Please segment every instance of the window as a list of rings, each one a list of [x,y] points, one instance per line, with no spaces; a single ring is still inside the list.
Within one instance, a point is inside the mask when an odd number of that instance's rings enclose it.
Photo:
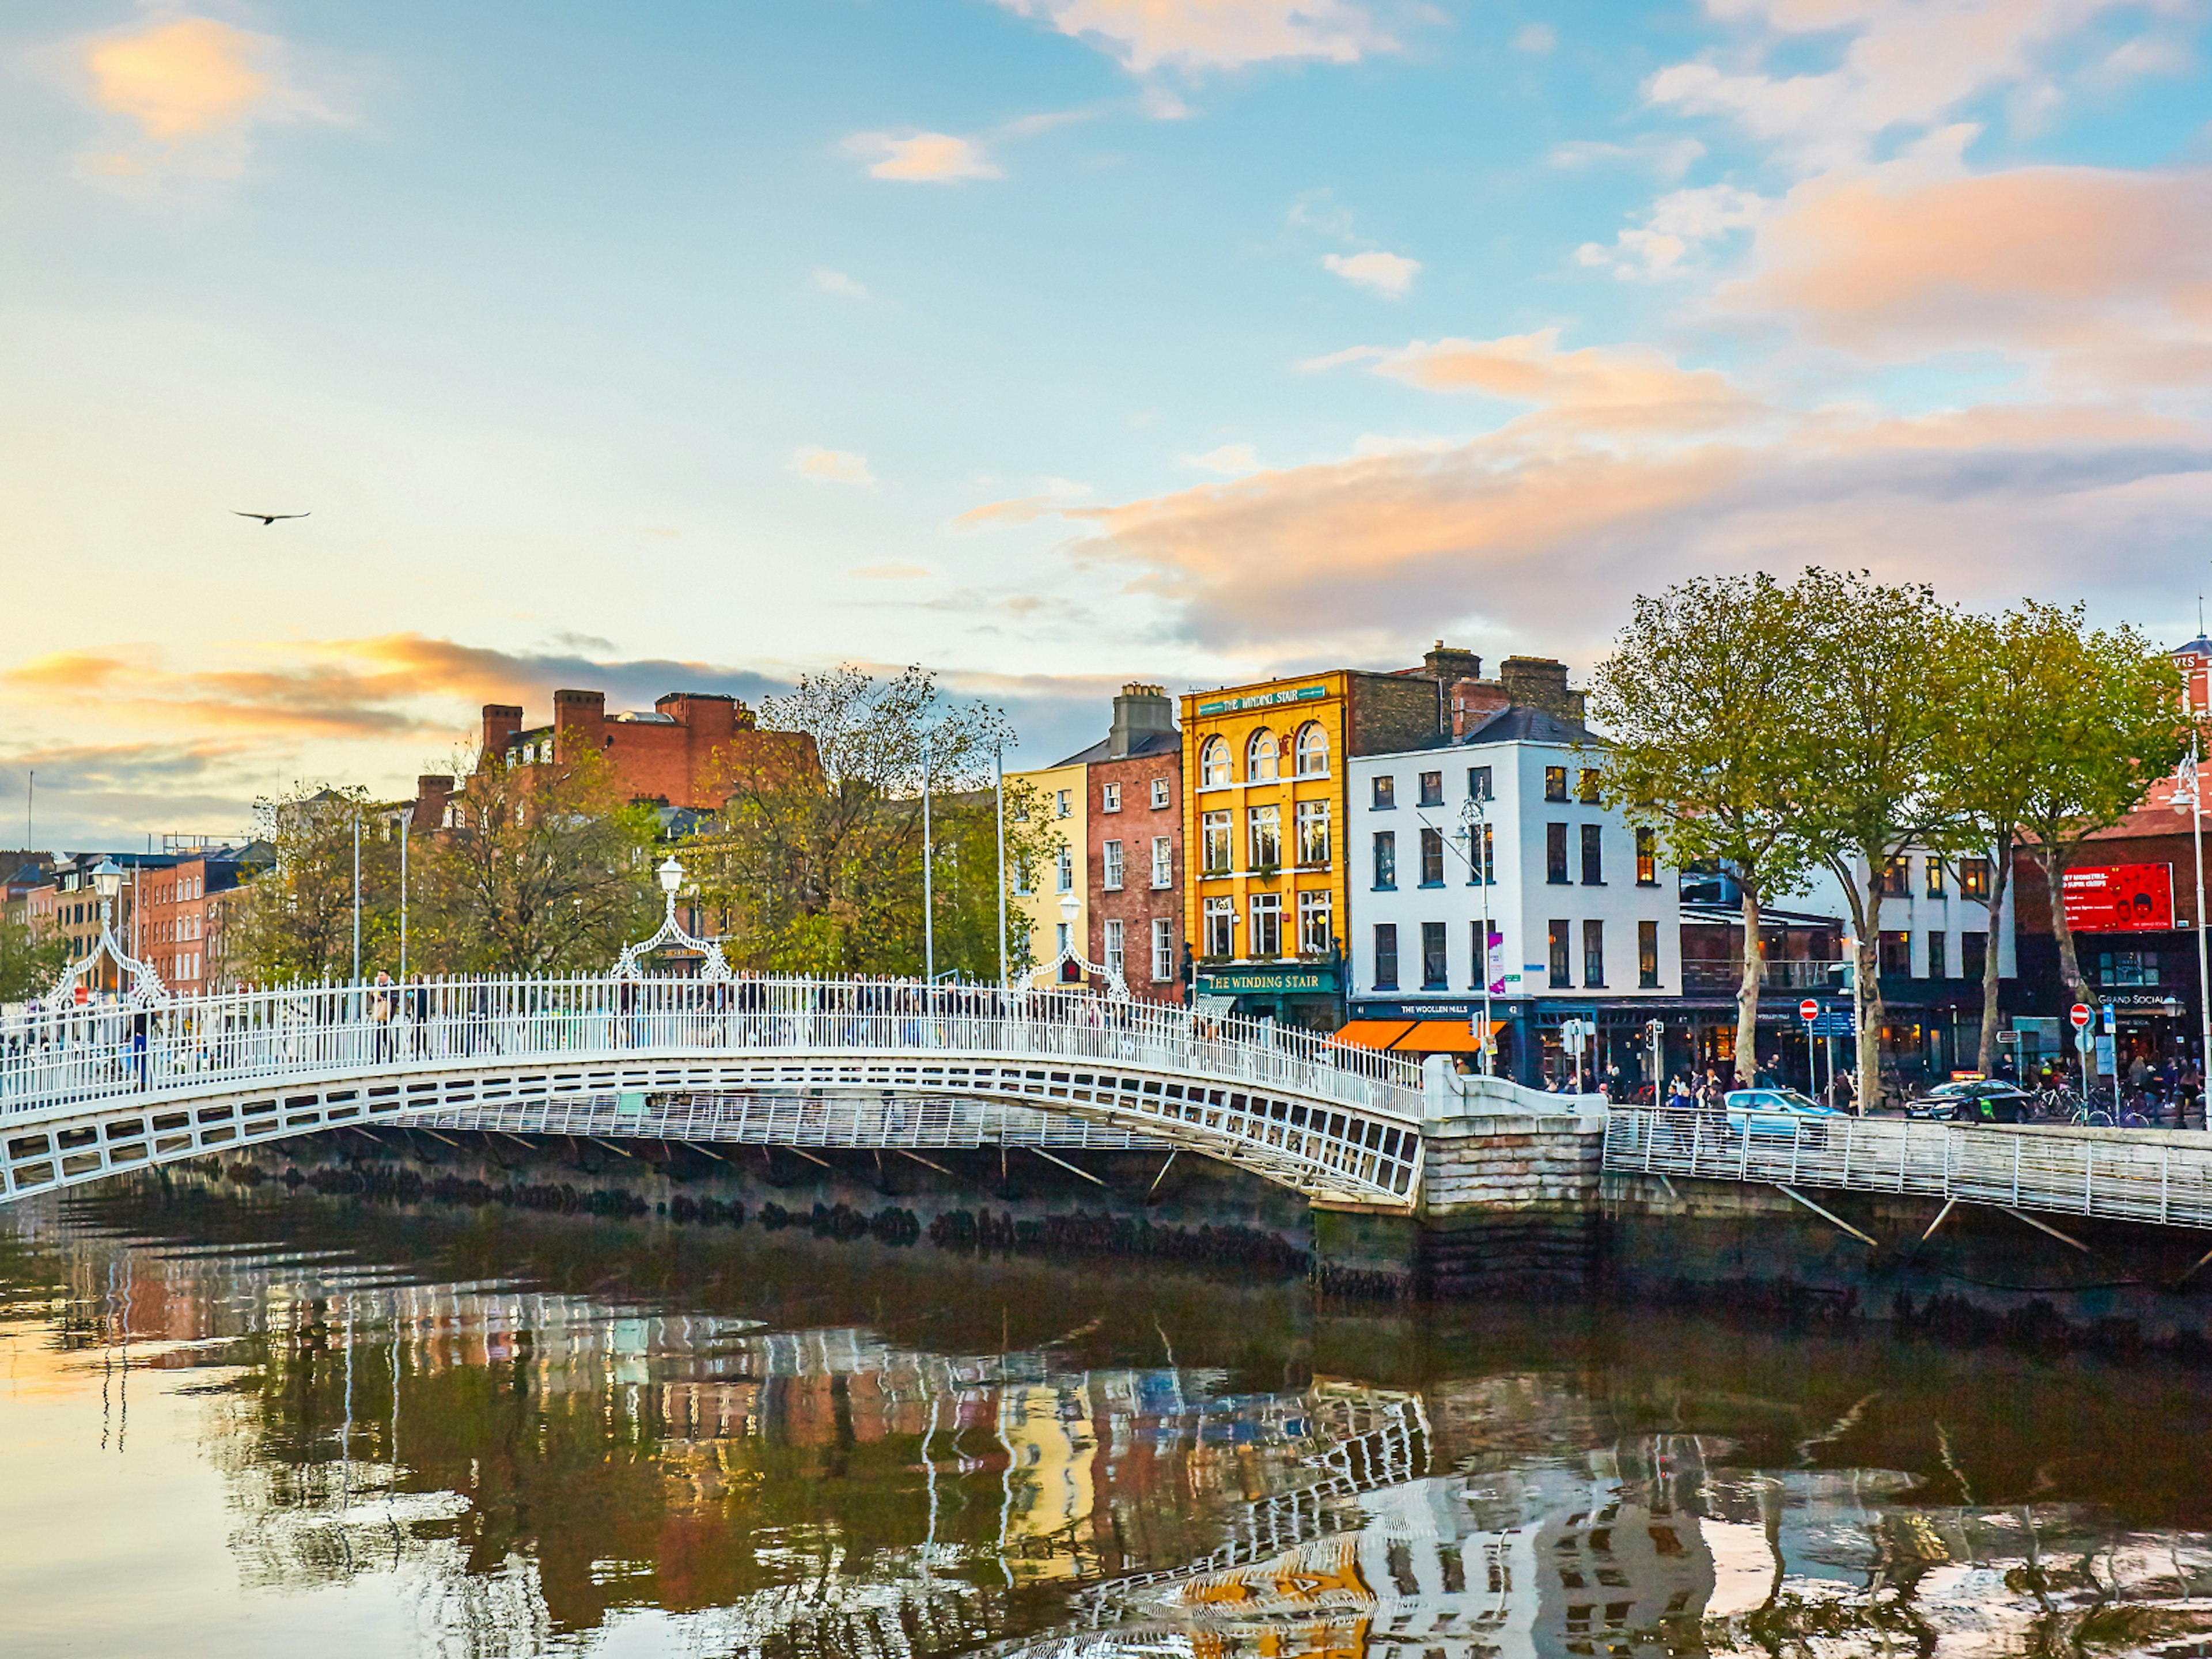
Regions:
[[[1264,871],[1279,868],[1281,863],[1281,808],[1275,805],[1250,808],[1248,812],[1251,868]]]
[[[1398,967],[1397,930],[1395,924],[1377,924],[1374,930],[1375,949],[1375,968],[1374,988],[1378,990],[1394,990],[1399,988]]]
[[[1468,834],[1470,847],[1468,884],[1495,884],[1494,851],[1494,830],[1492,826],[1484,823],[1469,829]]]
[[[1601,988],[1605,983],[1603,933],[1604,925],[1602,921],[1587,920],[1582,923],[1583,983],[1585,987]]]
[[[1442,805],[1443,795],[1441,770],[1419,773],[1418,782],[1419,805],[1423,806]]]
[[[1963,898],[1988,902],[1992,890],[1991,860],[1986,858],[1972,858],[1960,860],[1960,892]]]
[[[1117,782],[1109,782],[1102,785],[1102,811],[1105,812],[1118,812],[1121,811],[1121,785]]]
[[[1470,799],[1486,801],[1494,799],[1492,768],[1486,765],[1468,768],[1468,792]]]
[[[1326,890],[1305,890],[1297,895],[1297,942],[1300,954],[1316,956],[1327,955],[1334,946],[1332,894]]]
[[[1932,898],[1944,897],[1946,890],[1945,866],[1943,861],[1940,857],[1930,855],[1925,861],[1925,895]]]
[[[1158,778],[1151,781],[1151,805],[1155,810],[1164,810],[1170,805],[1170,781],[1165,778]]]
[[[1072,955],[1072,923],[1062,921],[1055,924],[1056,960],[1065,959]]]
[[[1947,937],[1942,931],[1929,931],[1927,936],[1928,978],[1941,981],[1948,977],[1947,970]],[[1931,867],[1936,866],[1936,860],[1930,860]]]
[[[1977,982],[1983,981],[1987,970],[1988,933],[1981,931],[1961,931],[1961,976]]]
[[[1441,830],[1425,826],[1419,830],[1420,884],[1424,887],[1437,887],[1443,885],[1443,838]]]
[[[1586,885],[1603,885],[1601,851],[1601,826],[1593,823],[1580,825],[1581,883]]]
[[[2099,953],[2097,976],[2102,985],[2125,987],[2158,986],[2160,982],[2160,957],[2159,952],[2145,951],[2115,951]]]
[[[1395,778],[1386,775],[1377,775],[1372,781],[1372,805],[1375,810],[1392,810],[1395,806]]]
[[[1254,733],[1248,744],[1247,781],[1254,783],[1276,781],[1279,775],[1277,743],[1272,733],[1263,728]]]
[[[1152,844],[1152,886],[1155,889],[1164,889],[1173,886],[1173,845],[1171,836],[1155,836]]]
[[[1028,896],[1034,892],[1034,872],[1031,865],[1024,859],[1017,862],[1013,873],[1015,894]]]
[[[1659,923],[1644,920],[1638,924],[1638,988],[1648,989],[1659,988],[1661,983],[1659,961]]]
[[[1056,866],[1056,891],[1062,893],[1072,892],[1073,885],[1073,850],[1064,844],[1058,850]]]
[[[1152,923],[1151,977],[1156,982],[1170,981],[1175,978],[1173,923],[1170,918],[1153,918]]]
[[[1103,844],[1103,885],[1106,890],[1120,890],[1123,888],[1125,866],[1123,844],[1120,840],[1108,840]]]
[[[1327,732],[1319,722],[1309,722],[1300,727],[1296,738],[1295,775],[1300,778],[1326,776],[1329,769],[1329,744]]]
[[[1204,931],[1203,943],[1206,954],[1211,957],[1225,958],[1232,954],[1234,915],[1231,900],[1225,896],[1205,899],[1203,921]]]
[[[1280,955],[1281,938],[1281,902],[1278,894],[1259,893],[1249,896],[1250,921],[1248,941],[1250,955],[1255,957],[1273,957]]]
[[[1547,954],[1548,983],[1550,988],[1571,988],[1572,983],[1570,969],[1570,923],[1565,919],[1552,919],[1547,925]]]
[[[1231,781],[1231,763],[1228,746],[1224,738],[1214,736],[1207,739],[1200,750],[1200,787],[1226,787]]]
[[[1568,799],[1567,787],[1567,769],[1563,766],[1544,768],[1545,799],[1548,801],[1564,802]]]
[[[1647,887],[1658,885],[1656,851],[1656,831],[1650,829],[1638,829],[1635,833],[1636,864],[1636,884]]]
[[[1547,881],[1551,884],[1565,884],[1569,882],[1567,839],[1568,825],[1563,823],[1552,823],[1546,825],[1547,837]]]
[[[1206,812],[1201,818],[1202,842],[1202,871],[1208,875],[1228,874],[1232,867],[1231,841],[1231,815],[1227,810]]]
[[[1443,922],[1423,922],[1421,926],[1423,983],[1423,989],[1443,989],[1449,988],[1446,926]]]
[[[1373,885],[1376,890],[1391,890],[1395,889],[1395,831],[1375,832],[1373,839]]]
[[[1065,819],[1072,817],[1072,789],[1060,789],[1055,792],[1055,817]]]
[[[1329,803],[1324,801],[1300,801],[1295,810],[1298,865],[1306,866],[1326,866],[1331,859]]]
[[[1910,859],[1900,856],[1889,860],[1883,872],[1881,884],[1881,890],[1884,896],[1908,896],[1910,890]]]
[[[1601,804],[1601,774],[1596,768],[1583,768],[1579,773],[1577,782],[1577,799],[1582,804],[1596,805]]]
[[[1114,976],[1123,976],[1125,969],[1125,924],[1121,919],[1108,919],[1104,925],[1104,965]]]
[[[1888,976],[1909,976],[1911,973],[1910,933],[1904,931],[1881,930],[1878,938],[1877,966],[1879,974]]]

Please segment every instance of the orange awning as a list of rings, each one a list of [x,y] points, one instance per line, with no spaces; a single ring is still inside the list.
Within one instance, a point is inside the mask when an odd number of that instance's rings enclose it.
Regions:
[[[1482,1046],[1481,1039],[1475,1035],[1482,1022],[1477,1021],[1436,1020],[1415,1022],[1410,1029],[1389,1046],[1395,1053],[1476,1053]]]
[[[1387,1050],[1413,1027],[1413,1022],[1401,1020],[1353,1020],[1334,1034],[1335,1040],[1348,1044],[1378,1050]]]

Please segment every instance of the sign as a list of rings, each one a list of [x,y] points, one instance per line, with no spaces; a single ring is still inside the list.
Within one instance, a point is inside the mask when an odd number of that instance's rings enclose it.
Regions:
[[[1196,712],[1200,715],[1210,715],[1322,698],[1328,695],[1326,686],[1315,686],[1253,694],[1242,696],[1213,700],[1198,704]]]
[[[2086,1028],[2094,1016],[2089,1006],[2077,1003],[2072,1006],[2069,1014],[2070,1022],[2077,1030]]]
[[[1809,1024],[1818,1018],[1820,1010],[1820,1004],[1814,1000],[1808,998],[1802,1000],[1799,1006],[1799,1012],[1802,1019]]]
[[[1234,967],[1200,971],[1196,988],[1198,994],[1218,995],[1319,994],[1334,994],[1337,988],[1337,970],[1334,965],[1310,967]]]
[[[2089,866],[2066,871],[2063,879],[2063,909],[2069,929],[2091,933],[2172,930],[2175,927],[2171,864],[2161,863]]]
[[[2096,1071],[2097,1075],[2112,1075],[2116,1074],[2115,1058],[2115,1038],[2110,1035],[2100,1035],[2095,1038]]]

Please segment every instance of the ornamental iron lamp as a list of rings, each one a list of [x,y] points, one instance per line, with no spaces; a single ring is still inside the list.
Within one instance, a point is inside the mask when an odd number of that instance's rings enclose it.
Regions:
[[[656,877],[665,896],[665,916],[659,929],[647,939],[624,946],[610,975],[614,979],[633,981],[646,978],[645,962],[665,945],[674,944],[699,953],[701,960],[700,979],[723,983],[734,977],[722,953],[719,942],[699,939],[684,929],[677,919],[676,903],[685,871],[672,854],[656,867]]]
[[[89,997],[90,988],[86,982],[104,955],[115,963],[120,978],[128,978],[123,999],[134,1008],[147,1009],[167,1006],[171,997],[156,970],[149,963],[131,957],[117,939],[113,929],[114,904],[124,883],[125,871],[109,856],[88,872],[100,902],[100,935],[86,955],[64,968],[46,994],[49,1003],[58,1007]]]

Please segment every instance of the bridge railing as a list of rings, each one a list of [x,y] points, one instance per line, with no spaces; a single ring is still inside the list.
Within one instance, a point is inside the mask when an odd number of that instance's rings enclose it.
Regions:
[[[1607,1118],[1603,1152],[1604,1170],[1917,1195],[2014,1207],[2212,1229],[2212,1139],[2201,1146],[2151,1133],[1964,1125],[1883,1118],[1736,1119],[1704,1110],[1615,1107]]]
[[[162,1097],[302,1079],[487,1061],[538,1062],[643,1051],[933,1053],[1139,1064],[1231,1085],[1257,1084],[1417,1121],[1422,1115],[1421,1073],[1412,1060],[1255,1021],[1203,1018],[1179,1007],[1102,999],[1084,991],[926,986],[909,981],[743,978],[729,982],[572,977],[441,979],[400,985],[323,984],[175,1000],[151,1011],[113,1004],[37,1010],[0,1024],[0,1121],[131,1096]]]

